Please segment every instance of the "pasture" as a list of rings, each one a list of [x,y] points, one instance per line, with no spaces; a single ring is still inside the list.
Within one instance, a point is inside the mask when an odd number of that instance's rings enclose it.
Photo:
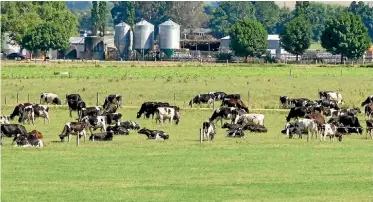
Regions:
[[[171,64],[165,63],[158,67],[143,63],[103,63],[93,64],[85,63],[58,64],[6,63],[2,69],[1,114],[10,114],[16,102],[16,92],[20,94],[19,101],[26,102],[29,93],[31,102],[39,103],[40,92],[54,92],[63,99],[66,93],[79,93],[89,106],[95,105],[97,92],[102,106],[105,95],[118,93],[123,95],[125,107],[119,110],[124,116],[123,120],[133,120],[142,127],[164,130],[170,134],[170,139],[165,141],[152,141],[132,130],[128,136],[115,136],[113,142],[82,142],[77,148],[74,141],[61,143],[58,136],[66,122],[73,121],[77,117],[69,118],[67,106],[50,107],[51,124],[44,124],[42,119],[37,119],[35,126],[25,125],[28,130],[37,129],[44,133],[45,148],[15,148],[10,145],[12,139],[4,138],[1,157],[1,197],[2,201],[371,201],[373,197],[372,169],[373,141],[365,139],[365,131],[363,136],[353,135],[345,136],[342,142],[322,142],[313,138],[308,144],[305,139],[288,139],[280,133],[284,126],[287,110],[268,110],[278,108],[280,95],[316,99],[318,90],[336,90],[342,94],[347,106],[360,106],[361,102],[372,93],[373,71],[367,68],[300,66],[246,65],[205,65],[181,63]],[[217,123],[217,136],[213,143],[199,143],[198,131],[203,121],[211,117],[212,109],[189,109],[187,105],[190,99],[197,94],[211,91],[223,91],[229,93],[240,93],[252,112],[259,112],[265,115],[266,134],[246,133],[246,138],[241,139],[227,138],[224,130]],[[166,123],[163,127],[155,124],[155,119],[136,119],[136,114],[143,101],[168,101],[182,107],[180,124],[176,126]],[[55,76],[53,72],[71,72],[71,77]],[[364,117],[360,115],[360,123],[365,126]],[[6,95],[8,104],[3,103]]]

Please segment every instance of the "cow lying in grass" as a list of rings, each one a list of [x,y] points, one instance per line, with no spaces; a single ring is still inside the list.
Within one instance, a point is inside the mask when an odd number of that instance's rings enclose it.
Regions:
[[[164,140],[169,139],[169,135],[163,131],[156,130],[152,130],[144,128],[143,128],[138,131],[139,134],[143,134],[147,136],[149,140],[150,139],[156,139],[154,140],[162,139]]]
[[[17,134],[15,138],[14,137],[12,145],[15,141],[15,147],[19,146],[22,147],[43,147],[44,145],[43,141],[41,139],[43,138],[43,134],[41,132],[34,130],[29,133],[25,134]]]
[[[113,140],[113,136],[114,132],[112,131],[108,131],[106,132],[94,134],[92,134],[89,138],[90,141],[111,141]]]

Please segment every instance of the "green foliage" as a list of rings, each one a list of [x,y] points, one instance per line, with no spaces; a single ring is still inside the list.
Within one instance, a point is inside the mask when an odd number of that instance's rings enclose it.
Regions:
[[[295,10],[294,9],[294,14],[296,17],[299,16],[303,15],[304,16],[307,18],[309,17],[309,8],[310,2],[308,1],[296,1]]]
[[[343,62],[343,57],[345,56],[350,59],[354,59],[358,58],[362,56],[369,46],[370,41],[367,29],[359,16],[357,16],[350,12],[343,12],[336,18],[330,19],[326,24],[325,30],[322,35],[321,41],[322,43],[322,47],[332,54],[341,54],[341,62]]]
[[[298,55],[302,55],[310,46],[311,42],[311,26],[309,20],[306,19],[305,16],[301,15],[297,17],[296,17],[286,24],[283,31],[280,35],[281,45],[286,51],[291,53],[297,55],[297,61],[298,59]]]
[[[173,1],[170,6],[170,8],[166,10],[166,16],[174,21],[175,21],[181,25],[182,29],[190,29],[199,28],[203,26],[209,19],[206,13],[204,13],[204,3],[199,1]]]
[[[265,29],[261,23],[257,21],[253,20],[244,19],[239,21],[233,25],[230,31],[231,43],[231,47],[234,52],[235,56],[243,56],[247,58],[248,56],[260,58],[265,52],[268,46],[267,41],[267,33]]]
[[[91,22],[92,34],[96,36],[99,28],[99,19],[98,6],[99,2],[98,1],[94,1],[92,2],[91,17]]]
[[[279,18],[276,25],[274,29],[275,31],[273,32],[277,33],[281,33],[283,31],[284,25],[292,19],[294,14],[290,10],[289,8],[281,8],[279,12]]]
[[[373,41],[373,7],[369,7],[369,5],[368,4],[364,4],[364,2],[360,1],[357,4],[356,1],[353,1],[348,9],[348,11],[353,13],[361,17],[363,22],[368,29],[368,32],[370,36],[372,43]]]
[[[135,23],[135,3],[131,1],[120,1],[115,3],[113,8],[111,9],[111,13],[114,23],[114,25],[124,22],[131,26],[132,27]]]
[[[276,33],[274,32],[274,28],[277,23],[279,19],[280,13],[280,9],[277,5],[277,4],[272,1],[258,1],[253,3],[255,8],[255,16],[257,21],[261,22],[266,29],[268,33]]]
[[[232,25],[236,23],[238,21],[244,19],[255,19],[255,9],[251,2],[245,1],[223,1],[225,2],[220,2],[219,6],[214,10],[213,15],[209,23],[209,27],[220,37],[222,37],[229,34],[230,29]]]
[[[107,6],[107,2],[105,1],[100,1],[98,9],[99,23],[98,22],[99,26],[99,29],[101,33],[101,36],[104,36],[106,28],[107,15],[108,13]]]
[[[46,23],[39,24],[37,27],[26,34],[21,43],[22,47],[26,48],[27,50],[36,51],[38,50],[42,51],[43,55],[46,56],[46,54],[50,49],[55,50],[65,50],[68,46],[69,36],[65,34],[63,28],[51,22],[44,22]]]

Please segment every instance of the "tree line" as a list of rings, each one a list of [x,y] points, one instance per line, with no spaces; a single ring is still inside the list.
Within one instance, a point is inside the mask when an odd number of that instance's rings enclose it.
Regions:
[[[2,35],[6,32],[10,33],[10,38],[27,50],[40,50],[45,54],[50,49],[63,50],[67,48],[69,37],[77,35],[78,28],[92,30],[94,34],[104,35],[107,29],[112,29],[117,23],[124,22],[132,26],[135,22],[145,19],[156,26],[169,19],[174,21],[181,25],[182,29],[191,30],[202,27],[211,29],[216,37],[223,37],[229,35],[235,39],[233,29],[237,33],[248,27],[254,27],[259,28],[252,35],[260,34],[260,39],[269,34],[280,34],[284,49],[296,55],[301,55],[312,41],[322,42],[324,48],[330,52],[337,54],[342,53],[336,49],[343,49],[343,55],[347,57],[356,57],[356,53],[346,53],[347,48],[353,46],[351,41],[364,47],[366,43],[365,30],[369,35],[368,41],[373,39],[373,9],[363,2],[352,2],[349,7],[312,2],[297,2],[295,9],[281,8],[272,1],[261,2],[247,1],[206,3],[202,2],[193,2],[145,1],[138,2],[128,1],[106,2],[92,1],[94,2],[1,2],[1,27]],[[253,44],[252,40],[258,41],[256,37],[247,40],[241,39],[232,43],[240,47],[236,54],[243,52],[249,52],[256,56],[264,49],[264,45],[260,43],[250,48],[246,46]],[[349,40],[349,44],[340,41],[346,37],[352,37],[357,40]],[[331,30],[339,30],[339,33],[325,35]],[[354,35],[360,30],[359,38]],[[348,18],[346,25],[342,19]],[[339,47],[334,47],[336,43],[340,43]],[[356,26],[355,21],[362,22]],[[335,25],[341,21],[342,25]],[[341,17],[342,14],[350,17]],[[347,35],[346,30],[351,33]],[[333,28],[332,24],[338,28]]]

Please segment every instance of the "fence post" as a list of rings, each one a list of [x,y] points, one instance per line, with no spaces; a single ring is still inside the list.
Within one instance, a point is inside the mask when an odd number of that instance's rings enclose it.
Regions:
[[[7,97],[5,96],[4,102],[5,100],[5,105],[7,105]]]
[[[292,76],[292,72],[290,67],[289,72],[289,76]]]
[[[248,107],[249,109],[250,101],[250,91],[248,89]]]
[[[17,104],[19,103],[19,95],[18,91],[16,96]]]
[[[203,136],[201,127],[199,131],[200,133],[200,143],[202,143],[203,139],[202,135]]]
[[[96,98],[96,106],[100,105],[99,104],[99,93],[97,91]]]
[[[28,103],[30,103],[30,95],[28,93]]]

